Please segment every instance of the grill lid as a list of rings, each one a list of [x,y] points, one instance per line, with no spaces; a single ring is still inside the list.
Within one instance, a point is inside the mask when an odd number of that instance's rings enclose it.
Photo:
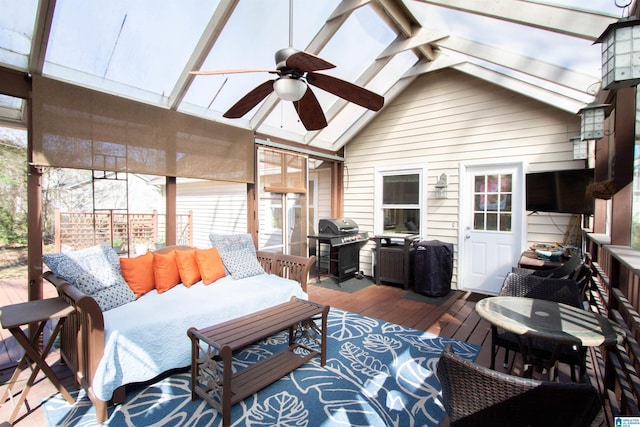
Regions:
[[[347,234],[351,234],[358,233],[359,229],[357,224],[351,219],[347,218],[337,218],[333,219],[319,219],[319,232],[322,234],[332,234],[336,235]]]

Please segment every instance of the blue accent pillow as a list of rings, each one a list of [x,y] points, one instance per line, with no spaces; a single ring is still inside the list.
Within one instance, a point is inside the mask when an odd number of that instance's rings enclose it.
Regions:
[[[110,245],[99,245],[75,251],[43,255],[43,261],[54,273],[76,287],[84,293],[93,297],[103,312],[135,300],[135,294],[122,277],[118,255]]]

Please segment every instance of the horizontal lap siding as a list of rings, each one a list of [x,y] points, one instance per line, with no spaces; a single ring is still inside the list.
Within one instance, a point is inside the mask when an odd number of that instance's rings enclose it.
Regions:
[[[569,139],[579,133],[579,117],[454,70],[444,70],[421,76],[390,104],[356,137],[345,148],[346,167],[344,212],[365,231],[373,231],[374,187],[374,171],[376,167],[425,164],[428,170],[427,207],[427,223],[421,230],[422,237],[430,240],[437,239],[454,244],[457,258],[459,211],[459,167],[461,162],[478,162],[491,163],[516,159],[526,159],[528,171],[537,171],[583,167],[583,162],[572,161],[572,147]],[[553,215],[552,224],[548,213],[528,217],[528,242],[562,240],[570,217],[566,215]],[[448,175],[447,199],[434,199],[434,186],[441,172]],[[361,253],[361,269],[367,274],[372,274],[371,242]],[[454,269],[454,285],[457,279]]]
[[[317,209],[317,221],[313,224],[314,230],[309,230],[310,234],[314,232],[318,233],[318,220],[326,218],[331,218],[331,169],[320,169],[319,170],[312,172],[318,174],[318,203],[315,208]]]
[[[178,213],[187,213],[192,210],[193,216],[193,245],[202,248],[212,247],[209,238],[209,233],[247,233],[247,184],[208,181],[181,184],[177,188],[177,205]]]

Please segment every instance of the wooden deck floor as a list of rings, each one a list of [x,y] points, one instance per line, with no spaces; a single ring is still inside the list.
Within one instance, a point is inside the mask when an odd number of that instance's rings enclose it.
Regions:
[[[476,362],[489,367],[490,357],[490,325],[478,317],[474,309],[476,303],[482,296],[456,290],[453,296],[440,305],[435,305],[402,298],[406,291],[394,286],[373,285],[351,294],[309,284],[308,293],[311,300],[345,310],[376,318],[483,346]],[[41,400],[57,392],[50,382],[40,374],[27,399],[27,405],[21,409],[14,425],[23,426],[36,426],[47,425],[41,405]],[[7,330],[0,329],[2,344],[0,348],[0,380],[3,384],[10,378],[15,364],[21,355],[20,349]],[[0,306],[25,301],[27,296],[26,284],[19,281],[0,281]],[[47,359],[68,389],[73,389],[73,378],[68,369],[60,363],[58,355],[54,352]],[[11,411],[11,402],[0,407],[0,422],[7,420]],[[55,291],[51,285],[45,285],[45,296],[55,296]],[[23,374],[15,390],[20,391],[28,375]],[[567,378],[567,372],[561,372],[560,381]],[[520,371],[516,363],[514,370],[515,375]]]

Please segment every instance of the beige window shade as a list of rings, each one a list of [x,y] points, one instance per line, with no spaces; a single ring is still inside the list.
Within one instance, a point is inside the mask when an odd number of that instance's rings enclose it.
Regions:
[[[264,192],[281,193],[306,193],[307,175],[307,157],[303,155],[274,149],[261,147],[259,150],[259,165],[261,181]]]
[[[48,166],[111,171],[253,183],[255,151],[253,135],[251,131],[122,98],[38,76],[33,76],[33,139],[34,163],[39,166]]]

